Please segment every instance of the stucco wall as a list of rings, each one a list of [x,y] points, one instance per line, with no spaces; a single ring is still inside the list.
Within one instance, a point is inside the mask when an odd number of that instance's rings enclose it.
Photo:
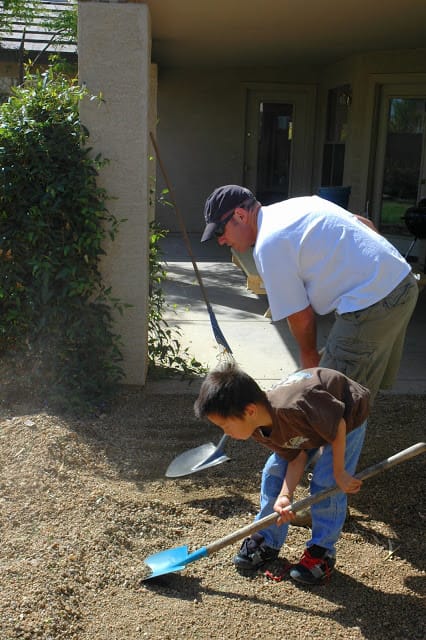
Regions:
[[[185,222],[189,232],[198,232],[202,227],[202,214],[205,198],[217,185],[231,183],[241,183],[243,176],[247,87],[256,83],[278,87],[286,83],[301,82],[297,70],[267,69],[228,69],[213,71],[162,69],[159,73],[158,98],[158,139],[164,163],[174,188],[179,207],[185,217]],[[178,230],[171,208],[157,206],[156,219],[168,229]],[[303,79],[306,84],[316,85],[319,78],[319,71],[303,69]],[[158,187],[162,186],[161,176],[158,176]]]
[[[276,86],[292,83],[302,83],[319,87],[316,107],[312,185],[312,193],[320,184],[321,167],[328,89],[345,84],[352,84],[352,100],[345,161],[344,183],[352,186],[350,210],[363,212],[369,197],[368,189],[374,138],[374,108],[375,104],[374,77],[378,74],[389,74],[389,78],[398,77],[398,81],[410,82],[414,74],[426,71],[426,50],[421,50],[372,53],[348,58],[328,67],[314,67],[271,69],[226,69],[215,71],[202,71],[187,69],[160,69],[158,90],[159,118],[158,137],[164,159],[189,231],[198,232],[202,229],[202,210],[206,195],[217,185],[241,181],[243,176],[246,100],[246,85],[257,82]],[[157,219],[167,228],[177,230],[172,211],[157,206]]]
[[[106,284],[111,284],[113,295],[132,306],[116,318],[117,329],[122,338],[126,384],[141,384],[145,383],[147,364],[148,262],[149,189],[148,185],[149,121],[153,122],[155,105],[151,101],[150,88],[152,81],[150,62],[151,35],[148,7],[141,3],[79,2],[79,66],[80,82],[85,83],[90,93],[103,96],[103,102],[84,100],[81,106],[81,120],[88,127],[93,150],[109,160],[109,164],[100,172],[99,185],[105,188],[110,196],[109,209],[120,219],[124,219],[116,240],[105,247],[106,255],[100,267]]]

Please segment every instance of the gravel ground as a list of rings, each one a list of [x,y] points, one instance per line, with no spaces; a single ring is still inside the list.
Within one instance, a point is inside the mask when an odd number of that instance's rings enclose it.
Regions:
[[[267,579],[262,571],[250,578],[237,574],[231,562],[239,543],[189,565],[181,572],[142,582],[147,568],[143,561],[149,554],[187,544],[191,552],[251,522],[257,506],[261,469],[268,452],[255,443],[227,442],[231,462],[191,476],[171,480],[164,477],[167,466],[180,452],[208,441],[219,442],[220,431],[193,418],[191,395],[148,395],[144,391],[124,390],[110,413],[89,419],[70,419],[39,408],[34,400],[15,398],[0,406],[0,518],[1,532],[0,571],[0,640],[24,639],[129,640],[145,638],[165,640],[214,640],[265,639],[283,635],[293,639],[318,638],[423,640],[426,636],[422,582],[424,578],[424,455],[365,482],[360,494],[351,497],[348,518],[339,544],[337,569],[329,583],[308,590],[285,579],[279,582]],[[423,439],[426,405],[424,396],[380,396],[372,416],[360,467],[365,467]],[[292,526],[280,559],[297,560],[309,535],[308,527]],[[301,487],[297,497],[306,496],[306,488]],[[277,573],[280,562],[269,568]]]

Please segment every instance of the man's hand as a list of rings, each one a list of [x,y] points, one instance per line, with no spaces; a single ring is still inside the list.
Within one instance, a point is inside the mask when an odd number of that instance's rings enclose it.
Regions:
[[[342,491],[346,493],[358,493],[362,485],[362,481],[352,476],[344,470],[336,474],[335,472],[335,479],[337,484]]]
[[[296,514],[290,510],[286,510],[291,504],[291,499],[287,496],[278,496],[273,508],[276,513],[280,516],[277,520],[276,524],[280,525],[286,522],[289,522],[295,518]]]

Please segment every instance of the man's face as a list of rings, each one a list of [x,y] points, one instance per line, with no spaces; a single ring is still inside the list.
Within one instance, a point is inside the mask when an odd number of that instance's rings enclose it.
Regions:
[[[223,233],[219,236],[216,237],[218,244],[229,246],[240,253],[244,252],[254,245],[256,240],[256,235],[248,223],[248,219],[247,212],[241,208],[236,208],[232,216],[227,213],[220,220],[227,221],[223,229]]]
[[[229,417],[224,417],[218,414],[210,414],[207,416],[208,420],[223,430],[225,434],[235,439],[242,440],[246,440],[251,437],[252,434],[256,427],[253,421],[253,414],[248,410],[246,410],[242,418],[238,418],[233,416]]]

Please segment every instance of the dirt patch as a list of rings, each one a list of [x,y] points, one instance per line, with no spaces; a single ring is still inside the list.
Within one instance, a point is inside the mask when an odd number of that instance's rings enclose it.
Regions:
[[[350,498],[349,516],[339,545],[337,571],[328,584],[308,590],[285,580],[277,582],[266,579],[262,572],[250,579],[238,575],[231,562],[238,544],[188,565],[184,571],[141,583],[145,570],[144,559],[150,554],[188,543],[190,552],[251,522],[257,507],[261,468],[268,453],[255,443],[228,442],[227,452],[232,461],[209,470],[180,479],[166,479],[164,473],[171,460],[182,451],[208,441],[218,442],[221,432],[194,419],[192,395],[155,395],[125,390],[110,413],[89,419],[69,419],[16,398],[1,407],[0,436],[0,514],[2,547],[0,558],[0,640],[25,639],[131,640],[140,638],[217,640],[264,639],[285,634],[291,638],[398,639],[422,640],[426,635],[422,597],[425,558],[423,455],[366,482],[360,494]],[[424,439],[425,397],[382,395],[371,418],[360,467],[367,466]],[[280,557],[297,560],[310,533],[305,527],[292,527]],[[302,487],[297,498],[306,494]]]

